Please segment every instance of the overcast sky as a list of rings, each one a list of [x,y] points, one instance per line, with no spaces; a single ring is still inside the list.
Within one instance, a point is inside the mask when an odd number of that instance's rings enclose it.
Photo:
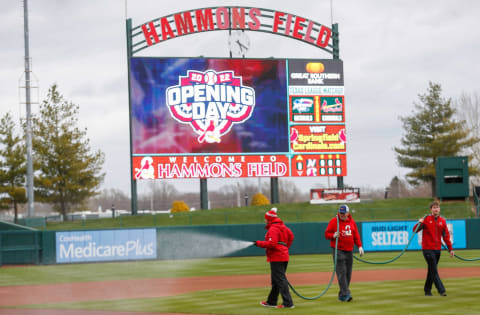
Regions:
[[[128,88],[125,23],[126,16],[132,19],[133,26],[180,11],[207,7],[236,5],[266,8],[293,14],[330,26],[332,21],[339,24],[340,38],[340,58],[344,61],[348,175],[344,179],[345,184],[353,187],[368,186],[378,188],[386,187],[394,176],[404,177],[407,171],[398,166],[392,147],[399,146],[403,131],[399,117],[411,114],[418,95],[426,92],[429,81],[440,83],[445,97],[458,98],[462,92],[480,94],[480,1],[415,1],[411,0],[393,1],[324,0],[266,1],[142,1],[124,0],[46,1],[29,1],[30,51],[34,74],[39,81],[39,102],[45,98],[48,88],[55,82],[66,99],[80,105],[80,126],[88,128],[88,136],[94,150],[102,150],[106,155],[104,188],[116,188],[130,192]],[[19,81],[24,71],[23,5],[20,1],[2,1],[0,15],[0,116],[10,111],[16,119],[25,115],[25,106],[20,104]],[[215,31],[174,39],[147,49],[141,55],[149,56],[228,57],[228,31]],[[332,58],[327,53],[299,41],[274,35],[248,31],[252,46],[246,57],[253,58]],[[294,179],[304,191],[329,184],[334,187],[337,181],[333,178]],[[199,179],[170,181],[180,191],[199,191]],[[209,191],[238,180],[208,180]],[[138,187],[140,192],[148,186],[143,184]]]

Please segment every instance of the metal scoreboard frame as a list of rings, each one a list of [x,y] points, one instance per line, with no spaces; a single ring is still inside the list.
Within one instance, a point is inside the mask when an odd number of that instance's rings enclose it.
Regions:
[[[229,7],[224,6],[189,10],[160,17],[134,27],[130,18],[126,21],[129,98],[132,215],[137,213],[136,181],[144,179],[199,178],[201,189],[201,207],[206,209],[206,178],[271,177],[272,189],[272,203],[278,202],[278,176],[336,176],[338,188],[343,188],[343,178],[347,173],[343,64],[339,57],[338,24],[333,24],[331,28],[311,20],[285,12],[253,7]],[[149,47],[174,38],[209,31],[241,32],[231,44],[241,52],[250,44],[240,36],[246,31],[262,32],[288,37],[317,47],[331,54],[334,59],[265,59],[136,57],[137,53]],[[146,79],[145,72],[156,74]],[[266,73],[272,77],[263,81]],[[186,145],[178,145],[182,140]]]

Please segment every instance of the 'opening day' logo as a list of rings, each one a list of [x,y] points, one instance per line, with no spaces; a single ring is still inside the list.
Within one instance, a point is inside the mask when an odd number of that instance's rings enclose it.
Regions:
[[[242,85],[242,77],[234,75],[233,71],[227,71],[217,72],[213,70],[206,70],[205,72],[189,70],[187,76],[179,76],[179,85],[171,86],[167,88],[166,97],[166,104],[172,117],[180,123],[190,124],[193,129],[198,136],[197,139],[199,143],[221,143],[221,137],[229,132],[234,124],[243,123],[251,117],[255,106],[255,92],[253,88]]]

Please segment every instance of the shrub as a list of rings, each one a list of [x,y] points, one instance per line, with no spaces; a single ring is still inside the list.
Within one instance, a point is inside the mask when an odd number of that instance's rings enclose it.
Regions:
[[[270,203],[269,199],[264,195],[261,193],[256,193],[252,198],[251,205],[254,206],[269,205]]]
[[[171,213],[182,212],[188,212],[189,210],[189,208],[187,204],[183,201],[173,201],[172,204]]]

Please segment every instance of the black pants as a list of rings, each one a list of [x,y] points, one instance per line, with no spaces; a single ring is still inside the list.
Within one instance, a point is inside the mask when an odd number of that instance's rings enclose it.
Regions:
[[[278,299],[278,295],[281,294],[283,301],[283,305],[287,307],[293,306],[292,298],[289,291],[288,282],[285,274],[288,266],[288,261],[283,262],[270,262],[271,276],[271,283],[272,287],[267,300],[267,303],[271,305],[277,305]]]
[[[338,282],[340,289],[338,295],[339,297],[346,296],[351,294],[349,286],[351,280],[353,263],[353,255],[352,251],[337,250],[337,258],[336,273]],[[335,249],[333,249],[333,256],[335,253]]]
[[[437,289],[440,294],[446,291],[440,278],[438,272],[437,266],[440,258],[441,252],[440,250],[423,250],[423,254],[426,261],[428,265],[428,270],[427,277],[425,282],[424,289],[425,293],[430,293],[432,288],[432,283],[434,283]]]

